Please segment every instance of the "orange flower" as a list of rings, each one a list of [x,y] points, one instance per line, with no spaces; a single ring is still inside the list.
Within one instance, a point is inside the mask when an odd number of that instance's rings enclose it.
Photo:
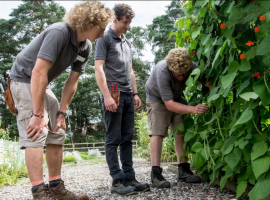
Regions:
[[[245,59],[247,57],[243,54],[240,54],[240,59]]]
[[[257,27],[255,27],[254,31],[257,32],[259,32],[261,30]]]
[[[196,55],[196,51],[194,49],[193,54],[194,58]]]
[[[249,41],[245,44],[248,46],[251,46],[255,44],[251,41]]]
[[[262,15],[261,15],[259,20],[262,21],[267,19]]]
[[[220,29],[225,29],[226,27],[226,25],[222,23],[221,22]]]
[[[260,78],[260,75],[257,73],[256,73],[252,76],[254,77],[258,78],[256,79]]]

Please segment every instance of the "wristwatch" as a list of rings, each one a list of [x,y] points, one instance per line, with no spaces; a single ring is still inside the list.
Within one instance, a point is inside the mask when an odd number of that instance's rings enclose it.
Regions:
[[[132,96],[135,97],[133,96],[138,95],[139,97],[139,94],[137,93],[133,93]]]
[[[61,114],[62,115],[66,117],[67,113],[60,111],[58,111],[57,114],[57,116]]]

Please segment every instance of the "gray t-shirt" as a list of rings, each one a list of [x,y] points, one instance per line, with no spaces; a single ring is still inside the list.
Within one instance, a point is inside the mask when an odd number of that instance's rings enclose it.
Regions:
[[[41,58],[49,61],[53,63],[51,68],[48,73],[48,82],[50,82],[60,75],[60,74],[70,66],[72,71],[81,72],[83,71],[88,59],[92,49],[92,43],[88,40],[80,43],[80,46],[77,45],[76,32],[72,29],[65,23],[54,23],[46,29],[29,43],[17,56],[15,62],[12,66],[10,76],[13,80],[26,83],[30,83],[32,71],[35,65],[37,58]]]
[[[158,62],[152,70],[151,74],[145,85],[146,95],[146,102],[158,102],[160,103],[166,101],[173,100],[177,102],[183,102],[183,98],[184,98],[182,94],[186,87],[185,83],[189,76],[187,75],[184,79],[183,81],[180,81],[175,78],[167,66],[166,62],[167,61],[163,60],[159,62]],[[192,62],[192,66],[188,73],[189,74],[196,68],[199,66],[196,63]]]
[[[104,68],[104,72],[106,77],[107,83],[109,90],[111,90],[111,83],[115,84],[116,83],[118,87],[118,91],[125,92],[132,92],[132,88],[130,75],[131,57],[131,53],[130,44],[124,36],[123,34],[120,39],[113,30],[109,29],[105,34],[104,38],[100,38],[96,41],[95,52],[95,60],[105,60]]]

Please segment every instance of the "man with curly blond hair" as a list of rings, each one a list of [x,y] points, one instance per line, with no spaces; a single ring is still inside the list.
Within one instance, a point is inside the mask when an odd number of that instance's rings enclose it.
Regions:
[[[94,42],[98,37],[103,37],[105,28],[113,16],[113,12],[109,8],[105,8],[102,3],[95,1],[87,1],[77,5],[66,14],[64,20],[66,22],[55,23],[51,25],[29,43],[28,46],[17,55],[15,62],[11,69],[11,91],[18,111],[17,122],[20,138],[20,147],[25,150],[25,158],[29,176],[32,186],[33,199],[89,199],[87,195],[76,195],[65,188],[64,182],[61,178],[61,170],[63,147],[65,136],[66,125],[65,121],[66,111],[70,103],[77,88],[78,79],[85,67],[92,49],[91,41]],[[63,88],[60,107],[57,99],[47,85],[70,66],[71,66],[70,74]],[[46,157],[49,175],[49,185],[45,185],[43,177],[43,148],[46,144]]]
[[[152,71],[150,76],[145,86],[146,94],[146,102],[148,121],[150,132],[150,145],[152,169],[151,172],[151,178],[152,186],[158,188],[170,188],[170,182],[165,179],[162,174],[162,169],[160,166],[160,161],[162,149],[163,138],[167,136],[168,132],[168,128],[170,126],[171,134],[177,131],[175,142],[175,149],[177,154],[178,170],[178,182],[196,183],[201,181],[200,177],[193,175],[189,165],[187,157],[184,157],[185,151],[183,145],[184,141],[180,131],[177,128],[178,124],[183,122],[182,115],[190,113],[197,114],[203,114],[209,110],[208,106],[201,104],[194,106],[188,106],[183,94],[186,87],[185,84],[192,71],[198,67],[191,59],[191,57],[186,48],[176,48],[169,51],[169,52],[165,59],[156,64]],[[210,81],[205,85],[211,89]],[[183,156],[183,160],[179,161]]]
[[[135,178],[135,173],[133,168],[132,153],[132,144],[134,125],[134,110],[138,109],[141,105],[141,101],[137,92],[135,77],[134,73],[132,69],[130,44],[126,39],[124,35],[130,27],[130,23],[134,16],[134,12],[132,11],[131,7],[125,4],[117,4],[113,9],[115,12],[115,17],[112,28],[105,32],[105,37],[97,39],[95,54],[95,69],[96,79],[103,96],[103,106],[106,130],[105,143],[106,160],[110,171],[110,174],[113,179],[111,192],[112,192],[122,195],[127,195],[134,194],[138,192],[146,191],[150,189],[149,184],[138,182]],[[109,92],[117,89],[120,95],[119,106],[115,101]],[[120,146],[120,158],[122,165],[122,169],[120,168],[118,159],[117,150]],[[136,105],[134,109],[134,101]]]

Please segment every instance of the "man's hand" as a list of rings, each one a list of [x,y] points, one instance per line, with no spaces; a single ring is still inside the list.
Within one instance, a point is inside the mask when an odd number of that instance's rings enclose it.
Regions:
[[[57,116],[56,123],[56,125],[54,129],[53,130],[54,134],[55,133],[57,132],[59,128],[61,128],[66,131],[66,129],[65,116],[64,116],[60,114]]]
[[[114,99],[110,96],[109,96],[105,98],[104,96],[104,102],[106,109],[107,110],[111,112],[116,112],[117,110],[117,105]]]
[[[135,95],[134,98],[135,105],[134,110],[138,110],[141,106],[141,101],[138,95]]]
[[[31,140],[31,141],[35,141],[38,138],[44,127],[47,127],[47,125],[44,118],[40,118],[33,115],[26,129],[26,131],[28,135],[27,137],[32,139]]]
[[[209,107],[203,104],[199,104],[196,106],[192,107],[192,112],[190,113],[197,114],[203,114],[207,112],[208,112],[209,108]]]

